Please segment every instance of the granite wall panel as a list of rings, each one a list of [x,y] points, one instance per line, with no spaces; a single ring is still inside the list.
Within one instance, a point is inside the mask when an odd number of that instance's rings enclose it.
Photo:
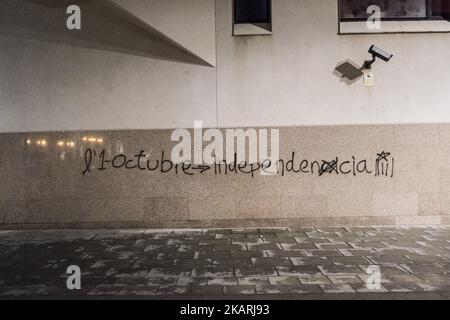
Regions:
[[[268,226],[402,224],[448,224],[450,212],[450,124],[412,125],[336,126],[291,127],[280,129],[280,157],[285,165],[276,176],[268,176],[231,169],[227,172],[214,166],[185,169],[169,161],[172,149],[176,143],[171,141],[172,130],[147,130],[0,134],[0,228],[143,227],[235,227]],[[287,170],[290,160],[295,170]]]

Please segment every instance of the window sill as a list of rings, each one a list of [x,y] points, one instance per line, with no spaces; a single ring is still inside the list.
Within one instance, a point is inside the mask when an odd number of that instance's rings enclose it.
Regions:
[[[261,24],[241,23],[239,24],[234,24],[233,31],[233,35],[236,36],[246,36],[265,35],[271,35],[272,33],[271,28],[271,24],[269,23]]]
[[[450,32],[450,22],[445,20],[432,20],[428,21],[381,21],[381,29],[376,29],[372,30],[368,29],[365,21],[361,22],[340,22],[340,30],[339,34],[345,35],[346,34],[373,34],[396,33],[423,33],[446,32]]]

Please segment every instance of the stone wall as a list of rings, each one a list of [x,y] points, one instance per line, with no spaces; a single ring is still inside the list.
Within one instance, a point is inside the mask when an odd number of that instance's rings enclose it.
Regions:
[[[284,160],[283,170],[276,176],[265,176],[256,172],[252,175],[246,170],[219,170],[213,166],[209,168],[177,168],[168,162],[174,144],[170,139],[172,130],[29,133],[0,134],[0,228],[8,229],[21,228],[122,227],[215,227],[337,225],[383,225],[450,224],[450,124],[434,125],[407,125],[296,127],[280,129],[280,158]],[[141,153],[141,166],[137,167],[136,157]]]

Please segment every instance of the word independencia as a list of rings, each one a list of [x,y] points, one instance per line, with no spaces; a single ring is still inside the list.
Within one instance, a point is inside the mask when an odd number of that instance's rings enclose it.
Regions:
[[[160,172],[161,174],[172,173],[192,176],[196,174],[203,174],[212,170],[215,175],[244,174],[254,176],[259,172],[271,167],[271,160],[254,163],[243,162],[237,163],[237,155],[235,154],[234,161],[227,163],[225,160],[211,165],[197,165],[187,162],[176,164],[165,156],[165,152],[161,151],[160,157],[156,159],[149,159],[149,155],[144,150],[132,156],[120,154],[108,158],[105,150],[98,152],[94,149],[85,149],[84,157],[85,167],[83,175],[94,172],[94,170],[103,171],[110,169],[118,169]],[[394,159],[389,152],[384,152],[377,153],[375,162],[371,165],[369,160],[365,159],[358,159],[354,156],[346,160],[341,160],[338,156],[331,160],[317,160],[311,161],[304,159],[300,160],[296,160],[296,153],[292,152],[290,159],[279,159],[276,164],[277,171],[276,174],[284,176],[290,173],[299,174],[308,174],[322,176],[327,174],[344,175],[351,175],[356,176],[361,174],[394,178]]]

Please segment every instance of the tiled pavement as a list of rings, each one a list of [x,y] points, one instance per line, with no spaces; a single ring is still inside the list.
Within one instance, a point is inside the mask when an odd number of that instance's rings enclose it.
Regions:
[[[410,294],[417,299],[431,294],[436,298],[450,298],[450,227],[306,227],[302,228],[194,230],[104,230],[26,231],[0,231],[0,297],[92,297],[117,296],[158,298],[265,298],[269,297],[300,298],[317,297],[387,298],[396,294]],[[82,291],[69,291],[66,286],[66,268],[71,265],[80,266],[82,273]],[[378,290],[369,290],[366,284],[368,267],[373,265],[379,266],[382,273],[382,287]]]

